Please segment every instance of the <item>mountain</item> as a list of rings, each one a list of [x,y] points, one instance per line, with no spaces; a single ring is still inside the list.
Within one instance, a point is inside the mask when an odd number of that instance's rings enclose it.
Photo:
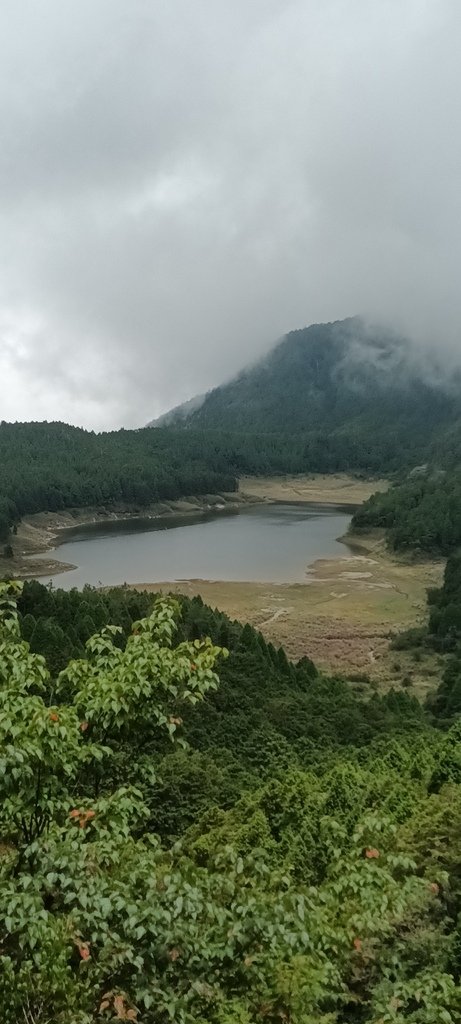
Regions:
[[[443,384],[443,374],[435,357],[425,356],[405,339],[383,328],[370,328],[358,316],[346,320],[316,325],[289,333],[267,356],[237,375],[233,380],[186,404],[178,407],[153,424],[187,428],[255,433],[295,433],[364,438],[373,434],[395,443],[415,437],[422,449],[440,429],[451,424],[461,416],[461,381],[460,376],[450,388]]]
[[[206,398],[205,393],[194,397],[168,411],[156,419],[148,423],[147,427],[155,426],[160,427],[176,426],[192,416],[192,414],[198,410]]]

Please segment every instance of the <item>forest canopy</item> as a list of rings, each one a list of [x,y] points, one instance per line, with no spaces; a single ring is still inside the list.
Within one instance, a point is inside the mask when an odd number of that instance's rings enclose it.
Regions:
[[[428,468],[421,473],[411,476],[383,493],[376,493],[355,512],[352,523],[354,529],[385,528],[390,546],[396,550],[408,550],[447,555],[461,544],[461,471],[457,469],[432,469]]]
[[[412,1024],[457,1024],[461,1010],[458,915],[461,909],[461,775],[458,725],[446,732],[435,728],[416,700],[401,692],[361,701],[342,681],[322,677],[308,660],[294,665],[253,631],[194,601],[165,599],[127,591],[66,593],[34,585],[2,584],[0,624],[0,728],[3,763],[0,823],[0,998],[5,1024],[92,1024],[126,1019],[144,1024],[346,1024],[408,1021]],[[57,621],[72,651],[60,670],[49,632],[38,632],[37,625]],[[20,635],[32,632],[31,647]],[[84,638],[97,622],[96,636]]]
[[[115,505],[141,509],[153,503],[187,496],[232,492],[237,488],[237,476],[318,471],[327,472],[350,468],[363,468],[376,472],[392,448],[391,442],[372,444],[368,441],[345,437],[328,440],[315,433],[308,437],[272,434],[251,436],[241,433],[144,429],[97,434],[61,423],[1,423],[0,428],[0,539],[7,540],[9,528],[24,515],[40,511],[57,511],[64,508]]]

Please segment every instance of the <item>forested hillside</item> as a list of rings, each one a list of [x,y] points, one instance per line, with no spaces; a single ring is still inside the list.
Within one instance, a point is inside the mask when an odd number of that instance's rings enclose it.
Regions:
[[[191,495],[236,490],[237,476],[317,471],[335,471],[345,468],[362,468],[377,472],[381,465],[387,465],[392,450],[385,442],[369,445],[364,441],[356,443],[346,439],[328,439],[316,434],[309,437],[271,434],[250,436],[242,432],[159,430],[118,431],[98,434],[60,423],[1,423],[0,428],[0,540],[7,540],[10,527],[27,513],[76,507],[120,505],[140,509],[154,502]]]
[[[237,474],[300,471],[312,460],[303,438],[292,444],[275,436],[249,439],[242,434],[233,435],[165,430],[118,431],[98,434],[61,423],[1,423],[0,428],[0,539],[6,540],[10,526],[26,513],[75,507],[123,505],[140,509],[154,502],[190,495],[235,491]],[[334,468],[338,460],[333,458],[331,463]]]
[[[376,493],[357,510],[353,518],[353,527],[357,530],[379,527],[386,529],[390,546],[396,550],[408,550],[447,555],[461,544],[461,469],[451,467],[447,470],[430,468],[399,482],[385,493]]]
[[[127,591],[65,593],[34,585],[3,584],[0,596],[0,733],[2,754],[0,832],[0,1003],[5,1024],[89,1024],[127,1020],[148,1024],[401,1024],[458,1024],[461,1012],[459,961],[461,894],[461,772],[458,724],[446,732],[435,727],[417,701],[402,692],[358,699],[341,680],[322,677],[308,660],[293,666],[249,627],[233,623],[197,600],[176,602]]]
[[[448,385],[434,357],[424,356],[403,339],[383,330],[368,328],[358,317],[333,323],[317,325],[291,332],[263,359],[228,383],[211,391],[199,404],[182,407],[168,417],[169,424],[196,429],[244,430],[250,433],[288,432],[292,435],[319,436],[330,445],[336,445],[346,464],[351,450],[361,450],[362,467],[368,466],[371,452],[381,459],[381,467],[414,464],[437,436],[461,417],[461,375]]]
[[[25,513],[74,507],[124,504],[141,508],[153,502],[190,495],[234,490],[239,475],[309,472],[361,471],[371,473],[407,471],[421,461],[455,464],[461,435],[461,382],[454,381],[449,391],[443,384],[427,382],[439,373],[435,364],[421,368],[407,342],[383,332],[371,335],[359,319],[316,326],[289,334],[266,359],[228,385],[208,394],[198,409],[193,402],[167,427],[96,434],[60,423],[0,423],[0,539],[7,540],[9,528]],[[444,551],[452,547],[451,527],[444,523],[432,545]],[[403,523],[392,541],[398,546],[406,543]],[[409,523],[409,543],[419,543],[418,534]]]
[[[192,435],[186,439],[178,439],[166,432],[126,431],[98,434],[60,423],[31,423],[13,424],[1,423],[0,428],[0,530],[4,539],[10,525],[26,513],[92,505],[100,506],[117,502],[141,506],[163,499],[174,499],[187,494],[210,493],[220,490],[233,491],[236,486],[235,476],[224,453],[214,445]]]

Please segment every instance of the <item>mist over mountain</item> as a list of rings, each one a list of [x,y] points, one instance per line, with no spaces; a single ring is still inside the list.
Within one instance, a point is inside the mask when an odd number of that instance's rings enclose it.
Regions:
[[[440,429],[461,417],[461,376],[458,370],[450,379],[435,355],[414,346],[411,342],[388,329],[370,326],[358,316],[333,323],[319,324],[290,332],[267,355],[227,383],[172,410],[151,426],[159,425],[258,433],[313,433],[365,436],[370,432],[399,440],[407,438],[408,433],[417,434],[423,444],[431,439]]]
[[[195,396],[187,401],[173,408],[154,420],[147,424],[147,426],[154,426],[161,427],[174,426],[183,421],[188,419],[198,410],[205,400],[206,394]]]

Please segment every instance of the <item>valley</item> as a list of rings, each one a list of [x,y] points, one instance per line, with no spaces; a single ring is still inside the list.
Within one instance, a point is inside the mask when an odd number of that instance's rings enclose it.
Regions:
[[[459,112],[461,5],[451,2],[176,2],[29,3],[2,4],[0,381],[0,1024],[461,1024],[461,321],[459,277]]]
[[[111,1019],[218,1024],[291,1021],[295,1024],[373,1024],[386,1020],[455,1024],[459,1017],[459,831],[461,800],[458,716],[461,712],[461,474],[456,464],[459,408],[416,382],[387,387],[404,362],[380,347],[389,372],[372,382],[376,346],[367,370],[348,386],[341,329],[300,332],[279,353],[267,388],[266,368],[205,400],[199,411],[207,423],[97,434],[58,423],[0,424],[0,537],[4,544],[0,604],[1,733],[4,762],[1,806],[3,961],[8,966],[0,986],[3,1005],[13,1006],[9,1020],[75,1022],[74,1006],[82,1008],[82,1024]],[[389,977],[406,999],[403,1016],[389,1015]],[[220,425],[241,423],[241,409],[254,420],[236,434]],[[435,1012],[419,1016],[420,992]],[[456,1015],[443,1015],[448,993]],[[307,402],[297,385],[308,379]]]
[[[408,687],[423,700],[432,689],[440,666],[433,654],[420,655],[416,662],[412,654],[392,651],[391,640],[397,632],[423,624],[427,616],[426,589],[441,585],[444,559],[417,559],[389,553],[382,531],[375,529],[359,536],[346,535],[344,549],[299,565],[299,579],[290,579],[288,551],[284,551],[288,534],[280,534],[281,556],[287,578],[269,580],[255,574],[255,579],[239,578],[206,579],[198,561],[200,578],[171,580],[141,579],[128,584],[146,591],[200,595],[205,603],[222,610],[232,619],[247,622],[259,630],[268,641],[284,648],[293,661],[307,655],[324,671],[347,676],[359,692],[371,686],[383,691],[392,686]],[[266,504],[285,507],[355,509],[374,492],[384,493],[389,484],[385,479],[369,480],[345,473],[240,478],[238,492],[157,504],[147,509],[150,519],[125,510],[84,509],[53,513],[40,513],[24,519],[18,530],[16,544],[23,556],[14,565],[22,576],[52,577],[55,586],[82,586],[84,582],[120,584],[129,577],[130,567],[122,564],[108,580],[104,573],[104,560],[94,579],[83,568],[74,572],[89,545],[81,542],[91,538],[90,562],[98,563],[98,538],[113,536],[113,545],[118,536],[117,550],[112,545],[107,555],[116,564],[124,537],[157,527],[163,529],[191,523],[190,541],[183,537],[183,543],[210,545],[210,516]],[[171,540],[169,560],[177,547],[172,535],[159,537]],[[219,545],[234,543],[223,533]],[[144,553],[141,562],[148,564]]]

